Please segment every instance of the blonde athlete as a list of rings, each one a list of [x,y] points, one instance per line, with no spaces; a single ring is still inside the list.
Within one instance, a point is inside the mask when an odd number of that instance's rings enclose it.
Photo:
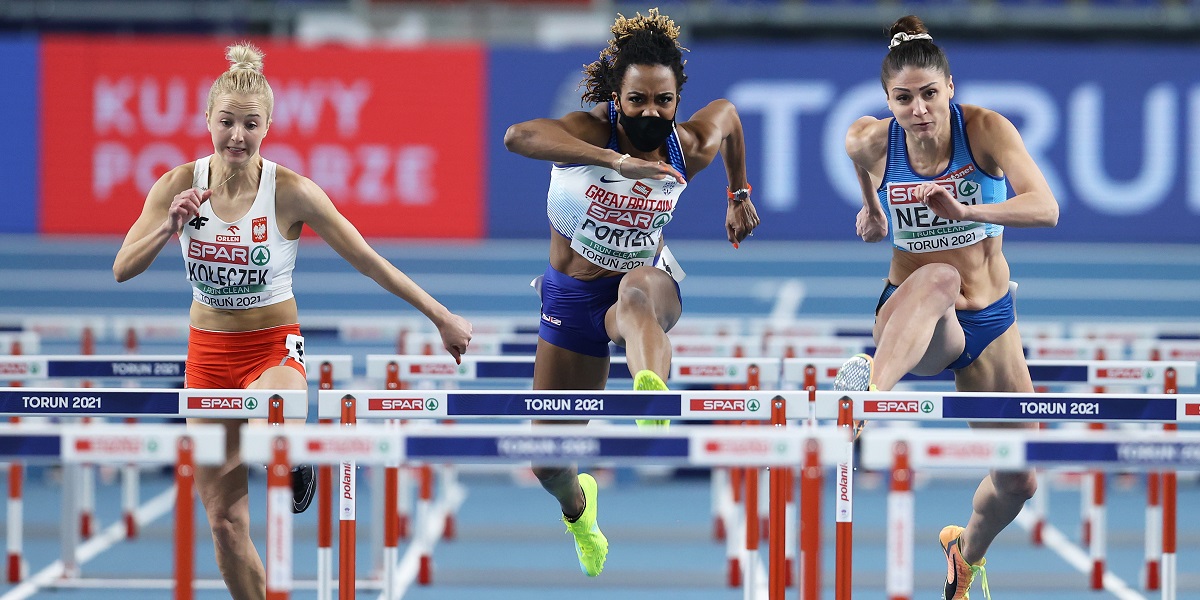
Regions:
[[[551,228],[550,261],[541,282],[542,310],[534,374],[534,389],[604,389],[609,374],[609,341],[625,346],[629,369],[635,376],[635,389],[667,389],[663,380],[669,372],[672,350],[666,334],[680,317],[682,308],[677,278],[682,274],[662,247],[662,228],[669,222],[689,178],[710,164],[720,151],[729,184],[726,224],[727,239],[736,246],[759,224],[746,177],[743,129],[734,106],[725,99],[710,102],[685,121],[677,122],[681,89],[685,81],[678,26],[652,8],[647,16],[618,17],[611,30],[614,36],[598,60],[585,68],[583,100],[598,103],[591,111],[573,112],[559,119],[538,119],[511,126],[504,137],[507,149],[524,156],[553,162],[547,201]],[[571,466],[533,468],[544,488],[558,500],[569,531],[573,534],[581,570],[591,577],[601,573],[609,544],[596,524],[596,482],[591,476]]]
[[[874,360],[862,354],[849,360],[839,375],[839,388],[890,390],[906,372],[928,376],[952,368],[958,391],[1033,392],[1018,331],[1009,280],[1009,267],[1001,251],[1003,227],[1051,227],[1057,223],[1059,205],[1013,124],[996,112],[976,106],[951,104],[955,91],[947,59],[917,16],[906,16],[891,26],[889,53],[883,62],[881,76],[892,118],[878,120],[869,116],[858,119],[847,132],[846,149],[857,170],[865,202],[856,219],[856,232],[864,241],[878,242],[891,235],[893,254],[886,287],[879,301],[874,332],[877,348]],[[945,599],[966,598],[975,575],[981,575],[983,592],[989,594],[983,569],[985,552],[996,535],[1013,520],[1037,487],[1033,472],[993,472],[978,486],[967,527],[947,526],[939,535],[948,565]],[[1005,182],[1015,191],[1009,198]]]
[[[121,283],[145,271],[170,239],[178,234],[192,290],[186,380],[190,388],[251,388],[306,389],[303,340],[290,281],[302,227],[307,224],[355,268],[419,310],[437,326],[447,351],[458,360],[470,341],[471,324],[452,313],[374,251],[316,183],[259,156],[260,145],[269,129],[273,104],[272,90],[262,73],[262,53],[247,43],[227,48],[231,67],[212,84],[205,116],[215,154],[171,169],[150,190],[140,216],[130,229],[112,266],[116,280]],[[246,421],[221,420],[226,429],[227,462],[219,467],[198,467],[194,478],[212,530],[217,563],[233,599],[265,598],[264,567],[250,538],[247,469],[239,460],[239,426]],[[314,484],[310,465],[293,468],[293,512],[302,512],[312,500]]]

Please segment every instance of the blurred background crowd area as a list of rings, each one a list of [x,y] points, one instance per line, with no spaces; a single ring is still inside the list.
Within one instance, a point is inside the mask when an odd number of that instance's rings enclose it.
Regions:
[[[681,120],[718,97],[736,104],[745,130],[747,170],[762,221],[755,242],[840,242],[862,246],[853,229],[862,194],[843,146],[846,128],[861,115],[888,116],[878,68],[887,51],[885,28],[904,14],[919,14],[950,58],[956,101],[995,109],[1013,122],[1055,193],[1062,215],[1055,229],[1008,229],[1005,240],[1054,244],[1171,244],[1160,255],[1194,256],[1200,228],[1200,74],[1192,67],[1200,56],[1200,0],[830,0],[669,0],[641,3],[587,0],[0,0],[0,56],[9,90],[0,98],[0,114],[17,115],[8,134],[23,143],[0,146],[0,233],[72,239],[98,235],[118,240],[137,216],[153,182],[170,168],[212,153],[203,115],[209,85],[228,66],[222,55],[228,44],[248,39],[266,50],[265,72],[274,90],[275,104],[262,155],[315,180],[369,239],[479,244],[497,240],[546,240],[546,163],[518,156],[503,148],[504,131],[513,123],[580,110],[582,66],[596,59],[617,13],[629,15],[657,6],[681,25],[688,76],[680,102]],[[724,244],[724,172],[711,167],[688,181],[697,206],[675,212],[667,237]],[[880,265],[887,261],[886,244],[872,246]]]
[[[365,43],[417,44],[435,40],[463,40],[550,46],[603,40],[614,12],[630,14],[654,5],[687,24],[685,39],[872,38],[897,15],[916,11],[932,26],[947,28],[941,35],[970,39],[993,38],[1026,38],[1193,40],[1200,31],[1200,2],[1188,0],[660,0],[650,4],[605,0],[3,0],[0,4],[0,32],[51,31],[141,33],[199,33],[293,37],[308,42],[338,41]]]

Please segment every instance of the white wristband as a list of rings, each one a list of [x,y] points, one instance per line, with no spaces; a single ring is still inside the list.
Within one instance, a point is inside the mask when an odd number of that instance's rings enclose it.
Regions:
[[[624,177],[623,173],[621,172],[621,168],[623,163],[626,159],[630,158],[630,154],[626,153],[621,156],[614,164],[614,169],[620,176]]]

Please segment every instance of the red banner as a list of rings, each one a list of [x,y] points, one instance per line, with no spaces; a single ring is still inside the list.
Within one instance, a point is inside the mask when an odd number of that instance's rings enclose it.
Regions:
[[[487,218],[483,199],[486,67],[483,47],[471,45],[402,49],[305,48],[293,45],[254,42],[265,52],[264,71],[275,95],[272,122],[261,149],[263,156],[316,181],[340,210],[367,237],[444,238],[481,238]],[[204,120],[209,87],[228,66],[223,54],[227,41],[150,38],[127,40],[48,35],[42,43],[41,233],[124,234],[137,217],[151,186],[167,169],[214,153]]]

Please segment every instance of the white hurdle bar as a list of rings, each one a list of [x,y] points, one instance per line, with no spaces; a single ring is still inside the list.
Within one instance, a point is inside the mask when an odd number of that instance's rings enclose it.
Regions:
[[[1066,422],[1109,423],[1120,422],[1176,424],[1180,422],[1200,423],[1200,394],[1115,394],[948,392],[905,392],[816,391],[814,409],[816,418],[844,420],[862,418],[874,420],[1004,422]],[[1173,518],[1163,518],[1162,581],[1174,580],[1175,546],[1175,523]],[[1103,533],[1096,533],[1091,539],[1092,581],[1103,581],[1105,577]],[[839,537],[838,557],[849,556],[849,548],[841,549],[841,544],[850,542]],[[1096,530],[1103,527],[1103,514],[1096,524]],[[798,412],[788,418],[802,418]],[[852,486],[846,495],[852,499]],[[1174,498],[1169,498],[1170,506],[1174,507]],[[852,468],[847,479],[852,482]]]
[[[21,355],[17,356],[0,356],[0,373],[15,384],[67,379],[158,383],[183,381],[187,357],[180,355]],[[7,578],[9,583],[18,583],[24,575],[21,547],[23,508],[19,469],[10,479],[8,506],[8,522],[15,524],[8,537],[8,559]],[[308,381],[327,389],[331,389],[336,378],[348,379],[352,373],[352,357],[348,355],[309,355],[306,360]],[[138,530],[134,517],[139,501],[139,471],[136,465],[125,465],[121,467],[122,507],[126,536],[136,538]],[[92,516],[93,478],[81,477],[79,492],[80,502],[78,519],[81,539],[90,538]],[[90,465],[66,466],[67,476],[90,473]],[[61,527],[71,527],[68,519]]]
[[[7,388],[0,388],[0,416],[33,417],[129,417],[237,419],[262,418],[279,425],[286,418],[306,419],[308,406],[307,390],[270,390],[111,388]],[[79,530],[68,525],[61,528],[63,573],[66,578],[77,577],[79,570],[75,557],[79,546]],[[79,495],[76,478],[67,473],[63,478],[62,522],[69,524],[77,512]],[[16,544],[15,554],[20,558],[20,528],[15,535],[10,528],[10,546]],[[10,526],[17,527],[18,520],[10,520]],[[124,425],[125,430],[133,430],[132,426]]]
[[[446,382],[460,382],[487,379],[531,380],[533,375],[534,356],[498,356],[464,355],[460,365],[450,356],[428,355],[379,355],[371,354],[367,357],[367,378],[372,381],[386,382],[390,387],[393,382],[410,382],[416,380]],[[667,380],[678,385],[752,385],[773,388],[779,384],[781,359],[760,357],[678,357],[673,360]],[[611,360],[609,382],[632,380],[624,357],[613,356]]]
[[[286,466],[292,462],[332,464],[350,461],[357,464],[397,464],[406,460],[507,463],[595,460],[625,464],[724,466],[737,465],[778,466],[831,465],[844,460],[851,447],[847,430],[828,428],[756,429],[677,427],[667,432],[645,432],[627,427],[599,427],[499,425],[464,425],[446,429],[433,425],[404,425],[397,427],[363,423],[352,430],[335,425],[287,426],[278,429],[242,428],[242,457],[245,462],[270,462],[268,487],[267,600],[285,600],[291,591],[291,522]],[[395,580],[397,573],[384,582],[383,599],[397,598],[404,584]],[[414,545],[429,544],[439,535],[435,527],[424,527],[414,537]],[[341,583],[339,597],[354,598],[353,579]],[[757,596],[766,582],[750,581],[748,586]],[[782,600],[782,587],[773,586],[772,600]]]
[[[463,420],[496,418],[562,420],[625,418],[669,418],[695,420],[771,420],[773,400],[778,393],[748,390],[728,391],[647,392],[627,390],[570,391],[402,390],[321,390],[318,396],[318,416],[323,419],[339,418],[343,425],[355,424],[358,420],[431,419]],[[353,547],[355,525],[353,517],[355,497],[354,464],[343,463],[341,547]],[[431,555],[421,555],[417,581],[423,585],[431,584]],[[394,478],[390,476],[385,487],[385,519],[390,519],[395,505]],[[417,515],[429,513],[430,492],[426,474]],[[385,527],[384,554],[391,555],[398,542],[392,528]],[[340,570],[341,590],[354,574],[343,565]],[[716,376],[701,369],[695,376],[710,378]],[[389,568],[385,557],[384,569]]]
[[[891,469],[893,484],[888,503],[888,547],[899,552],[888,552],[887,591],[890,600],[910,600],[913,595],[912,535],[914,518],[911,487],[907,486],[913,470],[963,467],[1009,470],[1065,466],[1103,470],[1146,471],[1165,469],[1200,470],[1200,433],[1183,431],[1164,436],[1161,432],[1131,431],[1015,431],[989,430],[934,432],[917,430],[888,429],[873,432],[862,440],[862,458],[864,466],[871,469]],[[1162,600],[1175,600],[1177,591],[1175,555],[1163,558]],[[1126,585],[1114,576],[1107,575],[1103,587],[1112,591],[1129,591]]]
[[[193,470],[196,465],[214,465],[224,462],[224,428],[218,425],[197,425],[193,426],[150,424],[134,427],[107,424],[69,425],[25,424],[0,424],[0,460],[15,460],[67,464],[116,464],[175,465],[174,505],[176,516],[174,531],[172,586],[175,600],[190,600],[193,596],[194,569]],[[30,595],[44,587],[56,587],[65,580],[81,581],[77,577],[83,549],[65,541],[63,558],[30,580],[14,587],[9,593]]]

